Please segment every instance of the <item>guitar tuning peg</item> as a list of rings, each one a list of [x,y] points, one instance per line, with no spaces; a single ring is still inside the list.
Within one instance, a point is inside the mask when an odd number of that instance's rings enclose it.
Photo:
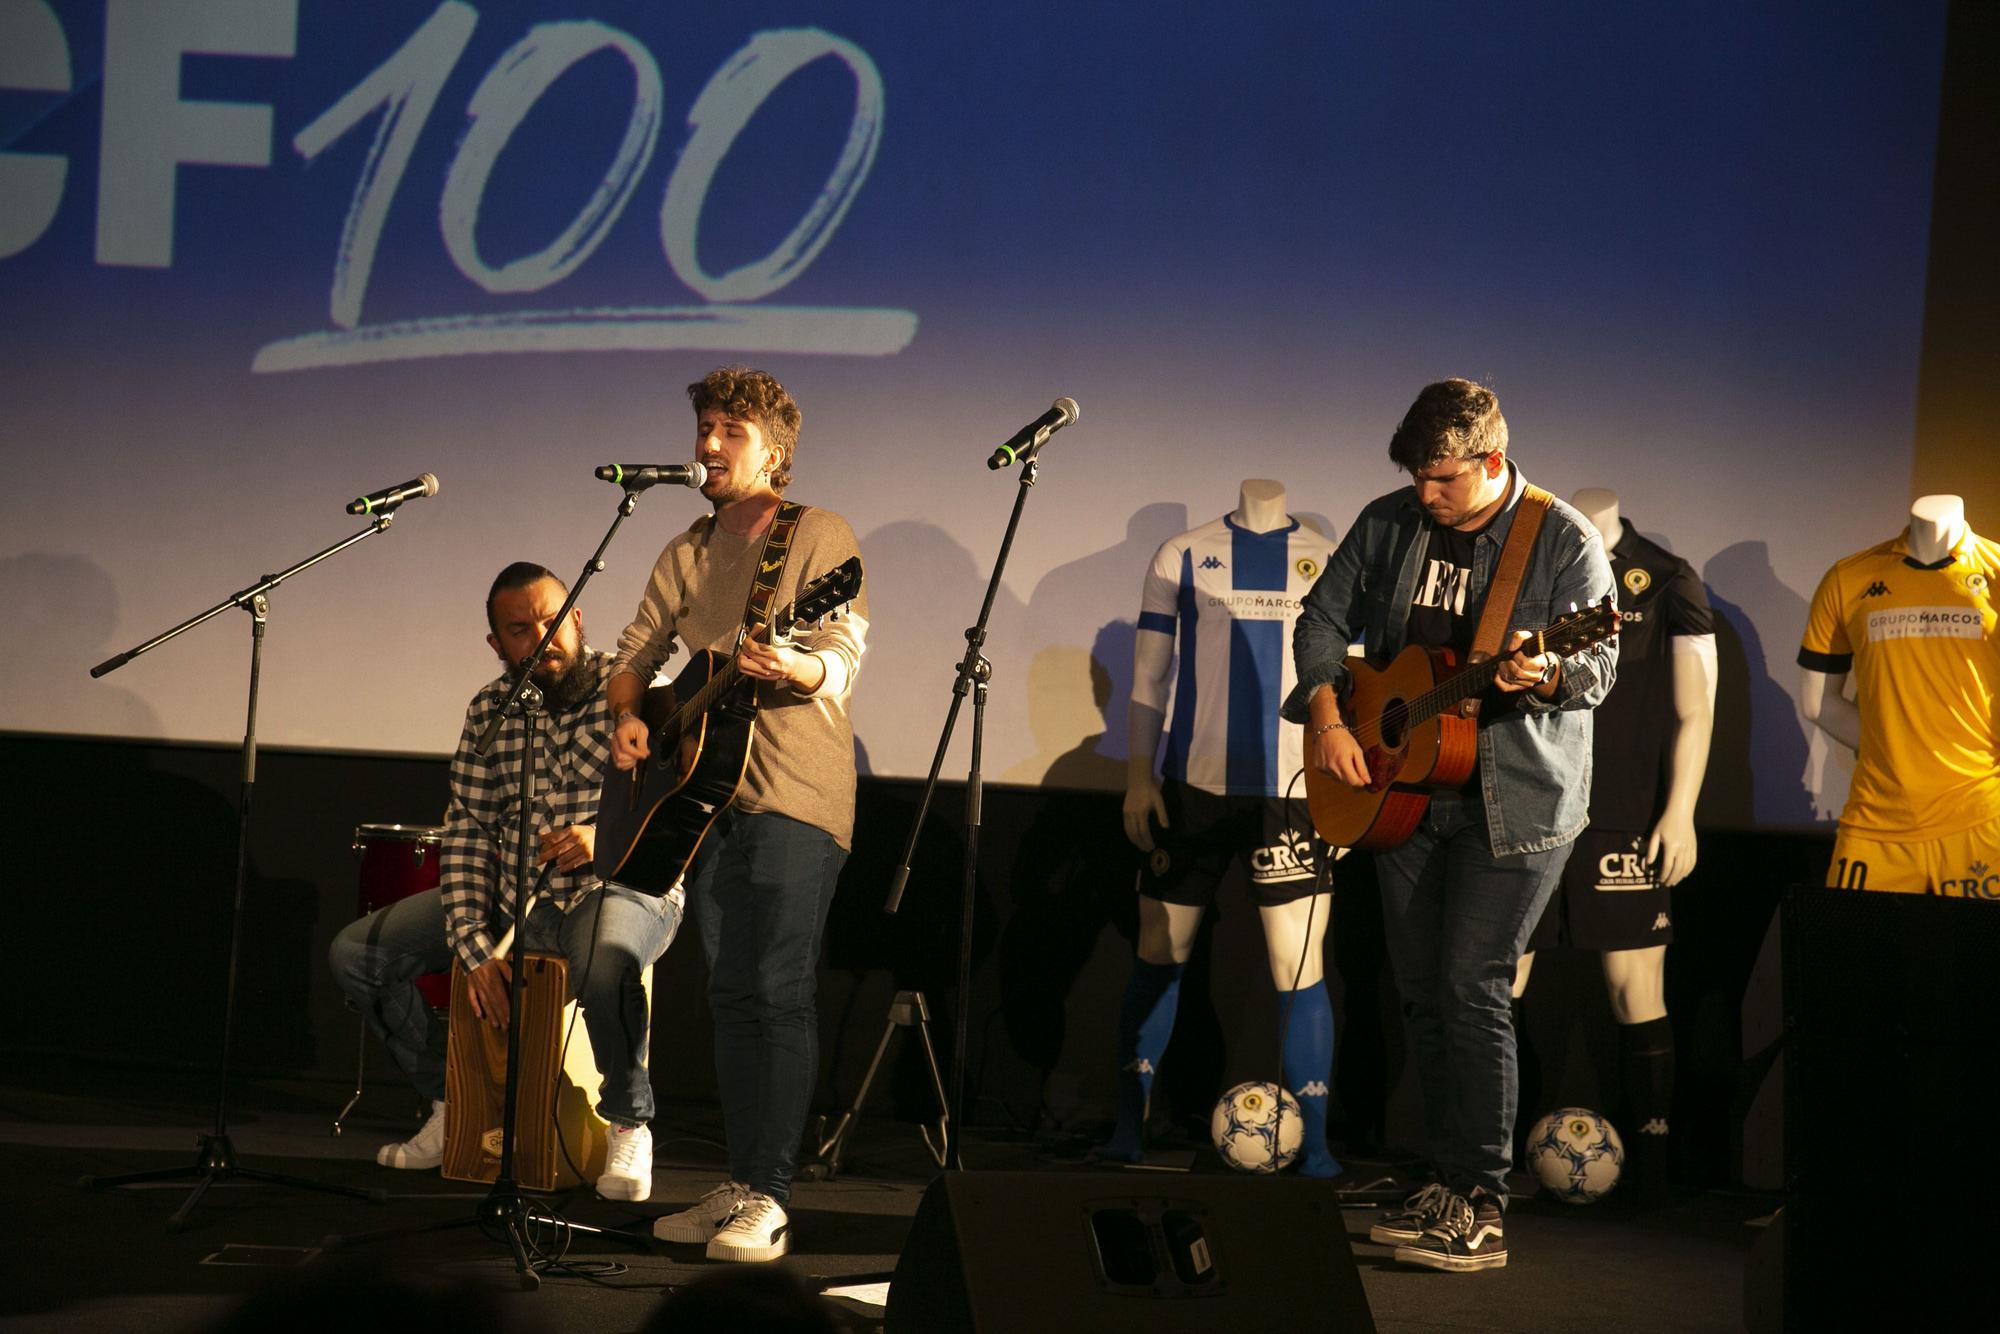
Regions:
[[[1569,605],[1569,609],[1572,614],[1579,610],[1577,602],[1572,601]]]

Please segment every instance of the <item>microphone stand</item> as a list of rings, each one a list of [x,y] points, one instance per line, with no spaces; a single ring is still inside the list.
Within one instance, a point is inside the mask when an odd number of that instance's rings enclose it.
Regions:
[[[524,723],[519,782],[518,861],[507,915],[515,944],[509,982],[509,1007],[500,1159],[493,1186],[471,1217],[426,1227],[390,1229],[350,1236],[329,1235],[321,1243],[327,1248],[471,1226],[499,1228],[512,1253],[521,1290],[538,1290],[541,1280],[537,1267],[561,1258],[546,1256],[529,1239],[530,1228],[546,1228],[564,1240],[577,1233],[619,1240],[646,1250],[649,1240],[629,1232],[576,1223],[535,1207],[524,1193],[514,1171],[519,1092],[519,1057],[525,946],[525,925],[538,770],[539,722],[544,695],[533,680],[533,670],[569,616],[590,579],[607,568],[603,557],[621,523],[635,511],[639,492],[650,483],[627,487],[611,524],[538,644],[527,656],[514,684],[473,746],[479,755],[489,751],[509,714],[519,713]]]
[[[218,1084],[213,1129],[198,1139],[196,1161],[189,1167],[80,1178],[80,1187],[99,1188],[175,1180],[194,1180],[195,1188],[165,1224],[170,1231],[179,1231],[196,1205],[215,1182],[240,1178],[382,1203],[387,1199],[387,1190],[350,1188],[241,1166],[227,1128],[227,1103],[250,839],[257,749],[256,728],[262,651],[269,612],[268,594],[290,577],[391,526],[395,505],[374,517],[369,526],[274,575],[266,574],[256,583],[165,632],[90,669],[92,678],[99,678],[231,608],[241,608],[252,616],[252,639],[245,732],[241,752],[241,787],[235,878]]]
[[[896,914],[909,879],[916,847],[963,702],[970,692],[974,706],[966,797],[965,844],[961,888],[961,917],[955,1013],[951,1052],[952,1079],[945,1113],[943,1166],[946,1171],[963,1170],[961,1143],[966,1120],[964,1104],[966,1088],[972,950],[977,862],[983,791],[981,772],[984,714],[993,667],[983,653],[990,618],[1028,495],[1040,472],[1033,450],[1025,455],[1016,498],[976,622],[964,632],[969,645],[953,683],[953,697],[884,911]]]

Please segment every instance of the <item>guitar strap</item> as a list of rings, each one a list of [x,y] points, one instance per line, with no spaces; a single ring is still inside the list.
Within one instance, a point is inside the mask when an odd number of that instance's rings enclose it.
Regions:
[[[767,533],[747,600],[743,623],[745,633],[759,624],[768,624],[777,589],[790,555],[797,526],[807,506],[784,501],[776,511]]]
[[[1499,655],[1535,539],[1554,498],[1552,494],[1534,485],[1525,483],[1507,540],[1501,552],[1494,579],[1487,592],[1482,614],[1471,645],[1471,661],[1489,660]],[[1477,718],[1480,701],[1477,696],[1462,702],[1459,707],[1462,717]]]

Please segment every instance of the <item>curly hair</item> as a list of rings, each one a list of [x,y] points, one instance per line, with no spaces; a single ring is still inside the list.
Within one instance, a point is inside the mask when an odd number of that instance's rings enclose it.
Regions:
[[[1509,429],[1500,411],[1496,394],[1484,386],[1466,379],[1450,379],[1427,385],[1419,394],[1390,439],[1388,451],[1392,461],[1411,474],[1447,461],[1470,459],[1507,451]]]
[[[703,379],[686,387],[696,414],[711,410],[756,423],[778,456],[770,477],[772,489],[781,492],[791,479],[790,470],[796,450],[802,418],[801,409],[783,385],[767,372],[741,366],[724,366],[711,371]]]

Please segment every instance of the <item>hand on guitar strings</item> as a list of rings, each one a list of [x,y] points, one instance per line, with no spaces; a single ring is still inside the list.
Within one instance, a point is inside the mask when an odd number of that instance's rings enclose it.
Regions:
[[[594,858],[595,827],[591,825],[579,825],[558,829],[546,830],[541,833],[537,865],[547,865],[553,861],[556,871],[573,871],[591,864]]]
[[[494,956],[467,974],[467,994],[474,1014],[491,1027],[504,1030],[509,1021],[509,989],[511,982],[511,969],[506,959]]]
[[[1495,685],[1503,692],[1512,694],[1534,689],[1543,699],[1552,696],[1559,677],[1560,658],[1550,653],[1530,655],[1521,650],[1535,636],[1532,632],[1516,630],[1511,634],[1505,656],[1499,660],[1495,675]]]
[[[816,654],[781,644],[764,643],[766,627],[761,624],[753,628],[741,646],[737,658],[737,665],[742,674],[757,680],[784,683],[803,695],[809,693],[825,681],[826,665]]]

